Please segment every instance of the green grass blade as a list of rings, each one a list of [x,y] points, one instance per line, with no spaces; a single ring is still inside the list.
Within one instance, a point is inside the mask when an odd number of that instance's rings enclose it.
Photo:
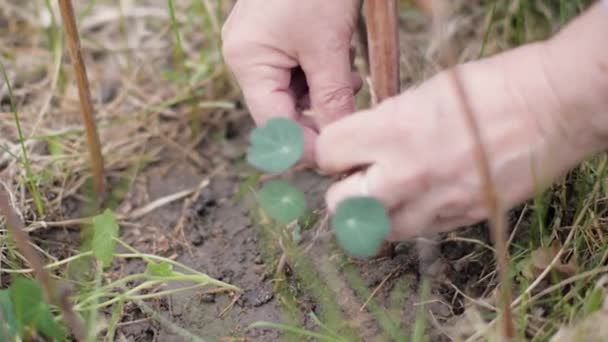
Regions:
[[[181,35],[179,31],[179,26],[177,20],[176,13],[175,4],[174,0],[168,0],[168,5],[169,9],[171,29],[175,37],[175,41],[176,47],[175,53],[176,61],[181,60],[180,56],[181,57],[185,55],[183,45],[181,39]]]
[[[481,47],[480,49],[479,58],[483,58],[488,39],[494,22],[497,3],[498,2],[494,2],[490,13],[490,17],[489,21],[488,26],[485,31]]]
[[[23,156],[23,163],[26,173],[26,180],[35,204],[39,216],[43,218],[45,211],[44,206],[38,189],[35,183],[33,174],[25,145],[24,135],[22,130],[19,116],[14,99],[12,87],[5,69],[4,63],[0,60],[0,69],[7,87],[10,105],[10,108],[12,112],[19,136],[20,144]]]

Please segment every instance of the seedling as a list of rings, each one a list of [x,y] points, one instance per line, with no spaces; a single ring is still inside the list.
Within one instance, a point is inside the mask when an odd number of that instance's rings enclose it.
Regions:
[[[298,162],[301,158],[304,152],[304,142],[303,133],[299,125],[291,120],[284,118],[276,118],[271,120],[264,126],[254,129],[250,137],[251,145],[248,151],[247,160],[250,164],[262,171],[272,173],[278,173],[286,171]]]
[[[376,255],[390,230],[390,221],[384,207],[377,199],[370,197],[348,198],[340,203],[332,217],[331,224],[339,245],[353,257],[368,258]],[[282,173],[288,170],[300,161],[304,152],[304,141],[302,129],[296,122],[285,118],[276,118],[268,121],[266,125],[255,128],[250,135],[250,145],[247,156],[248,163],[263,172],[276,173]],[[261,188],[257,195],[258,202],[265,213],[279,224],[286,225],[302,218],[305,214],[307,205],[305,197],[302,191],[284,181],[270,181]]]

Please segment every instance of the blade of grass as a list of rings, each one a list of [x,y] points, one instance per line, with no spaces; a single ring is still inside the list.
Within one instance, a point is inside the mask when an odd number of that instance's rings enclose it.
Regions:
[[[80,103],[84,122],[86,130],[87,143],[89,150],[94,181],[95,190],[97,194],[96,201],[99,201],[104,190],[104,173],[103,158],[101,150],[100,141],[96,125],[86,69],[82,56],[79,37],[75,19],[73,6],[70,0],[59,0],[60,8],[64,25],[65,32],[71,58],[75,71],[79,92]]]
[[[498,2],[494,2],[491,10],[488,25],[485,31],[482,43],[479,54],[479,58],[481,58],[484,56],[485,50],[490,33],[494,22],[496,7]]]
[[[51,22],[48,35],[49,35],[49,46],[53,56],[53,63],[51,84],[48,93],[38,114],[37,119],[31,130],[29,139],[35,135],[43,119],[50,107],[54,92],[63,76],[62,61],[63,53],[61,37],[50,0],[45,0],[45,4],[50,16]]]
[[[170,15],[170,19],[171,29],[175,37],[175,43],[176,45],[174,53],[175,61],[181,61],[185,54],[178,25],[176,14],[175,4],[174,0],[168,0],[168,6]]]
[[[23,157],[22,158],[23,165],[26,173],[26,181],[32,196],[39,216],[43,217],[45,213],[45,210],[39,190],[34,180],[34,176],[28,156],[27,150],[25,146],[25,140],[21,125],[19,114],[16,108],[11,84],[5,69],[4,63],[0,60],[0,67],[5,83],[7,87],[11,111],[12,111],[18,134]]]
[[[426,317],[425,313],[424,304],[426,302],[430,295],[431,286],[430,281],[427,277],[422,280],[420,301],[421,303],[417,314],[413,332],[410,341],[413,342],[424,342],[428,340],[425,334],[426,330]]]

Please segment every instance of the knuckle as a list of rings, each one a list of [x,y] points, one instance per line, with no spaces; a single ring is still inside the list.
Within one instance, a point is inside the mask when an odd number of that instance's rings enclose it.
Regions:
[[[461,216],[465,213],[469,212],[472,205],[472,199],[464,193],[459,193],[458,195],[448,198],[444,202],[441,207],[441,212],[446,214],[449,216]]]
[[[321,92],[319,99],[321,106],[326,110],[334,112],[338,112],[351,111],[353,108],[353,103],[354,91],[352,86],[340,86],[335,88],[326,90]]]
[[[330,212],[334,212],[337,205],[337,197],[336,193],[335,186],[331,186],[328,190],[325,196],[325,200],[327,207],[328,208]]]
[[[316,158],[316,162],[319,168],[323,171],[329,171],[332,169],[331,164],[332,159],[328,157],[328,151],[329,143],[327,142],[328,138],[326,134],[321,134],[318,138],[314,147],[314,154]]]
[[[395,184],[399,190],[403,191],[421,193],[427,192],[430,188],[430,173],[424,168],[417,168],[409,172],[397,172]]]
[[[229,65],[233,65],[242,51],[241,44],[237,41],[230,37],[228,37],[222,41],[222,52],[225,62]]]

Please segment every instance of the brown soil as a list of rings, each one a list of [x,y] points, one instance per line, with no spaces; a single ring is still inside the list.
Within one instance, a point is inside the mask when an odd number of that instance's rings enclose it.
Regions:
[[[262,321],[290,324],[313,330],[318,330],[309,313],[331,317],[342,333],[366,341],[403,340],[385,334],[386,328],[394,325],[402,332],[410,334],[420,308],[431,316],[429,329],[434,341],[446,340],[439,327],[464,311],[462,295],[454,287],[474,298],[491,296],[495,277],[486,276],[494,270],[492,253],[478,244],[441,238],[433,247],[420,249],[420,244],[409,242],[398,245],[392,257],[366,261],[349,260],[337,249],[323,224],[316,224],[303,231],[299,249],[307,251],[301,260],[288,253],[283,254],[280,242],[257,217],[256,208],[246,196],[243,201],[234,201],[234,195],[253,172],[241,164],[252,122],[246,113],[205,112],[204,126],[227,128],[226,116],[242,114],[219,140],[213,130],[197,147],[193,156],[185,156],[179,145],[166,142],[183,142],[184,117],[201,110],[193,104],[181,103],[164,110],[152,119],[143,116],[135,127],[117,125],[103,131],[102,140],[108,143],[125,140],[122,152],[108,157],[109,174],[120,173],[132,165],[126,159],[146,149],[125,139],[140,134],[155,137],[142,139],[168,148],[132,182],[118,212],[126,213],[159,198],[197,187],[205,178],[210,182],[198,195],[163,206],[135,222],[122,226],[121,238],[139,250],[172,258],[197,270],[243,289],[243,293],[210,294],[202,290],[181,293],[146,302],[168,320],[207,341],[233,340],[262,341],[303,340],[268,329],[245,329],[252,323]],[[171,34],[166,34],[165,44],[132,51],[139,59],[133,60],[146,72],[136,78],[138,88],[130,93],[113,61],[114,55],[94,46],[86,46],[90,78],[101,94],[100,108],[111,107],[107,112],[118,116],[141,111],[141,102],[150,106],[182,94],[163,94],[167,85],[158,74],[157,65],[165,67],[169,60]],[[424,19],[410,18],[402,40],[402,49],[408,51],[408,57],[403,59],[402,75],[404,87],[425,78],[436,70],[427,61],[437,52],[429,48]],[[126,304],[117,334],[129,341],[186,341],[184,337],[147,316],[134,304]],[[64,258],[74,254],[80,242],[78,230],[51,229],[38,231],[33,241],[57,258]],[[323,208],[323,195],[329,181],[307,170],[289,176],[299,188],[306,190],[311,208]],[[54,117],[53,125],[62,128],[72,121],[79,123],[76,91],[71,84],[58,105],[54,103],[48,117]],[[83,30],[88,36],[118,50],[119,25],[111,22],[99,30]],[[54,220],[82,217],[79,197],[67,196],[60,204]],[[113,278],[144,271],[145,263],[133,260],[116,265],[111,271]],[[458,235],[487,242],[486,228],[479,226],[458,231]],[[432,296],[422,305],[418,292],[423,274],[431,278]],[[0,124],[0,134],[15,142],[15,131]],[[215,100],[217,88],[205,88],[205,95]],[[6,99],[0,99],[0,114],[8,113]],[[465,54],[476,54],[478,43],[473,42]],[[80,139],[72,148],[77,151],[86,151]],[[0,161],[0,172],[9,167],[8,161]],[[163,8],[165,1],[147,0]],[[170,283],[166,287],[177,288],[186,285]],[[333,306],[338,308],[338,314],[328,314]],[[483,16],[477,13],[470,16],[479,21]],[[121,105],[117,108],[109,106],[114,101]],[[126,94],[126,104],[122,104],[121,95]],[[20,105],[29,101],[18,97]],[[199,33],[191,43],[197,45]],[[84,172],[78,165],[75,173]]]
[[[277,330],[259,329],[246,330],[247,325],[259,321],[290,324],[286,319],[286,312],[273,288],[273,265],[265,264],[263,255],[267,246],[262,243],[261,227],[252,216],[252,206],[246,201],[234,201],[234,196],[243,180],[251,170],[236,167],[234,150],[244,153],[247,135],[251,126],[246,118],[234,138],[220,143],[204,142],[198,150],[202,157],[213,154],[214,166],[224,168],[212,177],[208,186],[183,209],[181,202],[165,206],[147,215],[140,224],[146,230],[123,228],[124,239],[140,250],[173,257],[178,261],[245,290],[243,294],[206,294],[203,290],[180,293],[154,302],[155,309],[169,320],[206,340],[215,341],[229,337],[244,338],[248,341],[276,341],[283,340]],[[438,253],[427,260],[420,260],[418,247],[413,243],[398,245],[394,257],[368,261],[348,261],[363,282],[365,288],[371,291],[382,285],[373,298],[383,307],[384,313],[405,331],[410,331],[416,318],[421,265],[431,274],[434,300],[428,302],[427,307],[439,323],[463,311],[461,296],[456,295],[451,283],[472,296],[482,295],[489,282],[478,283],[480,275],[492,268],[490,253],[483,253],[473,244],[461,242],[438,242]],[[368,306],[365,310],[359,310],[367,298],[355,292],[349,278],[329,260],[340,252],[332,246],[330,236],[316,240],[305,257],[322,281],[363,341],[382,341],[386,338]],[[208,174],[173,156],[165,156],[167,160],[145,172],[146,185],[131,194],[134,206],[138,198],[155,199],[197,186]],[[121,326],[120,331],[130,341],[185,341],[183,337],[151,320]],[[307,193],[311,207],[322,208],[323,193],[329,181],[311,172],[303,171],[292,175],[292,181]],[[305,290],[298,293],[299,326],[314,329],[314,325],[308,317],[308,312],[323,310],[324,302]],[[123,275],[144,270],[142,262],[130,262],[122,267]],[[133,305],[122,321],[127,322],[146,317]],[[295,288],[300,287],[298,276],[291,273],[288,260],[286,270],[289,286]],[[320,226],[303,233],[301,246],[309,245]],[[482,239],[483,228],[468,229],[468,235]],[[179,221],[186,219],[181,232],[173,231]],[[431,327],[436,341],[443,340],[438,330]],[[476,253],[476,261],[464,257]],[[275,254],[273,261],[278,260],[282,254]],[[186,284],[170,284],[176,288]]]

